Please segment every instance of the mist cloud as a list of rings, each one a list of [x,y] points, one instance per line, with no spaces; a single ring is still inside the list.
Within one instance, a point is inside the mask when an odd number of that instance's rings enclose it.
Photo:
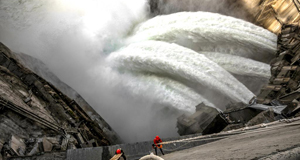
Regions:
[[[126,2],[119,0],[105,1],[99,0],[81,1],[77,0],[73,1],[66,0],[62,1],[58,0],[53,1],[43,0],[28,1],[8,0],[0,0],[0,41],[12,49],[12,51],[25,53],[42,60],[60,79],[68,84],[83,96],[98,112],[121,136],[126,141],[136,141],[144,139],[148,139],[163,131],[149,131],[147,135],[137,132],[139,130],[147,130],[149,123],[158,126],[162,126],[148,121],[156,121],[156,115],[157,109],[152,109],[153,103],[151,100],[135,99],[128,98],[128,93],[123,90],[120,84],[124,81],[131,81],[130,77],[122,77],[113,71],[105,64],[104,59],[108,54],[122,46],[122,39],[127,36],[134,26],[147,18],[148,14],[148,6],[146,1],[140,0],[131,0]],[[175,124],[172,124],[173,133],[175,133]],[[166,119],[168,124],[170,119]],[[85,8],[93,6],[92,8]]]
[[[136,25],[148,19],[149,11],[149,7],[146,0],[129,0],[125,1],[119,0],[50,0],[0,0],[0,41],[16,52],[22,52],[28,54],[41,60],[63,81],[69,85],[85,98],[90,105],[99,113],[126,142],[132,142],[144,140],[150,140],[157,135],[163,138],[168,137],[177,136],[176,130],[176,118],[186,111],[176,109],[168,103],[168,100],[159,103],[157,98],[168,99],[167,92],[164,94],[159,92],[155,87],[167,87],[163,84],[155,85],[146,82],[144,83],[137,79],[135,73],[125,73],[119,70],[113,70],[105,60],[110,53],[116,51],[123,46],[125,38],[132,32]],[[251,18],[240,8],[238,1],[222,0],[167,0],[159,6],[162,14],[168,14],[181,11],[210,11],[245,19],[251,22]],[[138,91],[142,86],[144,91],[135,93],[134,88],[127,87],[134,85]]]

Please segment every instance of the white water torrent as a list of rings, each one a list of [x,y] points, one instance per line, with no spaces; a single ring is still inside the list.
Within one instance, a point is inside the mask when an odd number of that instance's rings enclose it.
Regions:
[[[133,42],[137,42],[145,40],[156,40],[179,44],[190,48],[197,51],[212,51],[236,55],[239,56],[257,59],[261,61],[265,61],[265,57],[269,58],[275,55],[277,37],[272,33],[260,27],[245,21],[231,17],[220,15],[220,14],[204,12],[183,12],[162,16],[158,16],[147,21],[139,26],[134,33],[134,35],[129,39],[129,43]]]
[[[267,78],[267,79],[271,77],[270,69],[270,65],[268,64],[252,60],[248,58],[241,57],[228,54],[224,54],[216,52],[200,52],[213,61],[222,67],[229,72],[235,74],[240,75],[253,76]]]
[[[129,0],[125,2],[121,0],[104,1],[100,0],[30,0],[0,0],[0,41],[16,52],[23,52],[40,59],[62,80],[80,93],[119,134],[125,141],[131,142],[151,139],[158,134],[163,137],[176,136],[176,118],[183,113],[193,113],[195,105],[203,102],[213,107],[223,109],[229,102],[248,102],[254,94],[233,76],[230,74],[267,79],[271,76],[267,62],[274,57],[276,46],[276,35],[260,27],[245,21],[215,13],[201,12],[184,12],[155,17],[147,20],[147,0]]]
[[[175,44],[170,44],[165,42],[153,41],[147,41],[139,43],[134,43],[119,51],[111,54],[108,58],[110,61],[115,63],[119,68],[141,72],[143,71],[165,76],[176,79],[176,78],[183,79],[188,85],[189,83],[198,84],[217,91],[235,102],[240,101],[246,103],[253,97],[253,94],[242,84],[222,68],[204,56],[184,47],[179,46]]]

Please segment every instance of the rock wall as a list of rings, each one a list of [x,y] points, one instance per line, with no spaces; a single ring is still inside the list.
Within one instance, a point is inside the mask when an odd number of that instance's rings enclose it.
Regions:
[[[107,139],[114,144],[121,143],[121,139],[117,134],[110,126],[93,108],[93,107],[88,104],[76,91],[66,84],[59,79],[56,75],[52,73],[48,67],[41,61],[40,60],[25,54],[21,53],[14,53],[14,54],[19,61],[25,66],[34,72],[41,77],[45,79],[52,84],[57,88],[63,93],[72,99],[77,103],[80,105],[80,106],[87,114],[93,121],[95,121],[107,136]]]
[[[114,144],[119,141],[118,136],[114,133],[106,122],[98,115],[93,114],[93,118],[74,100],[68,97],[53,85],[44,79],[23,66],[12,52],[4,45],[0,43],[0,121],[0,143],[1,157],[22,156],[26,155],[31,156],[45,152],[58,151],[65,151],[68,149],[103,146]],[[81,98],[81,103],[87,105],[87,103]]]

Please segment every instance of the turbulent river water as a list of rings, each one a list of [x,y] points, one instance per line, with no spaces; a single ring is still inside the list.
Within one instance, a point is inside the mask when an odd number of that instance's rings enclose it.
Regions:
[[[0,0],[0,41],[16,52],[23,52],[40,59],[61,79],[79,92],[120,135],[124,140],[129,142],[152,139],[157,133],[163,137],[176,136],[176,117],[184,113],[193,113],[195,105],[203,102],[213,107],[224,109],[229,102],[242,102],[247,103],[254,95],[254,89],[250,86],[259,86],[257,79],[266,81],[270,76],[270,68],[267,63],[274,57],[276,46],[276,35],[260,27],[246,21],[216,13],[202,12],[183,12],[148,18],[148,7],[146,1],[134,0],[123,2],[119,0],[108,1],[94,0],[83,1],[79,0],[48,1],[44,0]]]

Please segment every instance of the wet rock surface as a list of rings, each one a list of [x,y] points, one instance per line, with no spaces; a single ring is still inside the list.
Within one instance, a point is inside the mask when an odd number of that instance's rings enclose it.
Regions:
[[[22,65],[16,56],[4,45],[0,43],[0,124],[0,143],[1,157],[5,158],[23,156],[33,156],[52,152],[65,151],[69,149],[102,146],[110,145],[119,142],[118,136],[110,127],[78,94],[73,94],[76,96],[70,98],[63,93],[55,86]],[[64,88],[65,92],[77,93],[66,85],[56,79],[55,82],[60,83]],[[49,75],[49,73],[43,72]]]
[[[48,81],[56,87],[63,93],[80,105],[80,106],[93,121],[95,121],[107,136],[107,140],[108,138],[113,144],[120,143],[121,139],[105,120],[84,100],[76,91],[69,86],[63,82],[55,75],[51,72],[43,62],[38,59],[22,53],[14,53],[14,54],[20,62],[21,63],[28,68],[33,71],[38,75],[42,77]]]

